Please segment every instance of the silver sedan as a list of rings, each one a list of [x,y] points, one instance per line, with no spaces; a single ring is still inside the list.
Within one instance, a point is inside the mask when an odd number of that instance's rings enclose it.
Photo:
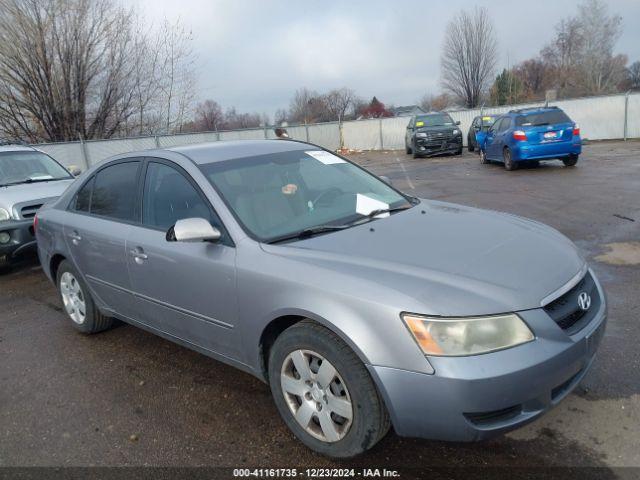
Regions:
[[[600,284],[573,244],[558,232],[542,224],[511,215],[411,197],[344,158],[302,142],[268,140],[209,144],[124,154],[90,168],[57,201],[40,209],[35,222],[39,253],[44,270],[58,288],[71,324],[84,334],[106,330],[118,318],[245,371],[268,383],[284,423],[309,447],[328,456],[349,457],[370,448],[384,436],[392,424],[398,435],[457,441],[479,440],[513,429],[542,415],[565,397],[582,380],[593,360],[607,321],[605,296]]]

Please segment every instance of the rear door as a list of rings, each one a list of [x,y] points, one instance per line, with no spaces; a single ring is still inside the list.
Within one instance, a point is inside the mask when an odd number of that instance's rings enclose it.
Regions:
[[[239,360],[240,352],[235,326],[237,318],[236,271],[235,266],[236,250],[214,210],[191,177],[174,163],[158,159],[148,159],[142,192],[141,224],[130,229],[126,247],[128,269],[137,301],[138,320],[148,326],[206,349]],[[166,231],[180,219],[194,217],[205,218],[223,233],[218,243],[197,243],[171,242],[166,240]]]
[[[139,159],[130,159],[110,164],[99,170],[85,184],[80,190],[71,205],[63,231],[73,261],[99,302],[120,315],[130,317],[134,312],[134,302],[131,292],[131,286],[127,270],[125,244],[133,223],[137,221],[136,205],[140,167],[142,163]]]

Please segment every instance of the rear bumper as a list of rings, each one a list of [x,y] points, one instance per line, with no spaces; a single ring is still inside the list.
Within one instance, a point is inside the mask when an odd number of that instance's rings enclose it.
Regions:
[[[532,145],[524,143],[516,145],[513,151],[513,160],[520,161],[544,159],[551,159],[562,158],[571,156],[580,155],[582,146],[579,140],[569,142],[554,142]]]
[[[5,243],[0,243],[0,265],[5,264],[9,264],[22,254],[36,250],[36,240],[33,229],[33,224],[32,220],[20,220],[16,221],[9,221],[0,223],[0,232],[8,233],[10,237],[9,241]]]
[[[524,345],[494,353],[467,357],[428,357],[436,372],[431,375],[379,366],[368,366],[369,371],[379,387],[398,435],[450,441],[474,441],[492,437],[517,428],[541,416],[555,406],[575,388],[588,371],[604,333],[607,315],[603,292],[602,301],[598,312],[590,323],[572,337],[568,335],[541,309],[524,312],[520,315],[536,334],[536,340]]]

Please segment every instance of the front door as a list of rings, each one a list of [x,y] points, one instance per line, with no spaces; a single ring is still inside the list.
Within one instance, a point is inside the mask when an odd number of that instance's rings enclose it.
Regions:
[[[240,359],[236,325],[237,317],[236,274],[235,265],[236,251],[214,211],[188,174],[171,163],[153,159],[147,164],[142,197],[142,225],[132,227],[126,242],[128,268],[139,311],[138,320],[148,326],[197,346],[234,359]],[[194,217],[205,218],[224,234],[218,243],[198,243],[170,242],[166,240],[166,232],[177,220]]]

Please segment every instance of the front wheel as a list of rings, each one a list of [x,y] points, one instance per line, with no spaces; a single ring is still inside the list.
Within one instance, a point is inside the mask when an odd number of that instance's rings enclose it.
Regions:
[[[405,143],[405,150],[406,154],[412,154],[412,148],[409,146],[410,145]]]
[[[570,167],[572,167],[576,165],[578,161],[579,157],[578,155],[573,155],[569,157],[562,160],[565,166]]]
[[[115,319],[103,315],[99,311],[92,298],[87,286],[70,262],[65,260],[60,263],[57,273],[56,283],[65,312],[72,322],[73,327],[82,332],[87,334],[100,332],[113,326]]]
[[[304,320],[287,329],[276,340],[269,355],[269,381],[274,400],[281,416],[289,428],[306,446],[317,452],[331,457],[342,458],[352,457],[365,451],[377,443],[389,431],[390,423],[388,415],[371,377],[361,361],[349,347],[333,332],[309,320]]]
[[[467,147],[469,152],[473,152],[475,149],[475,147],[470,138],[468,138],[468,147]]]
[[[504,166],[506,170],[511,171],[517,169],[517,164],[513,161],[512,156],[511,150],[507,147],[505,147],[503,151]]]
[[[489,162],[489,161],[486,156],[484,149],[480,149],[479,152],[479,159],[481,164],[488,164]]]

